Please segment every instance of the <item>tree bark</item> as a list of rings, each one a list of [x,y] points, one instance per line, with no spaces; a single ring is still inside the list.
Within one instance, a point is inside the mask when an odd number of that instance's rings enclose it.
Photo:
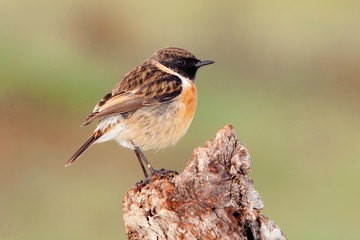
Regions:
[[[225,126],[216,135],[215,139],[206,143],[206,147],[199,147],[194,150],[192,158],[188,163],[184,171],[179,175],[168,174],[167,176],[154,175],[146,184],[140,182],[127,192],[123,201],[124,217],[127,235],[129,239],[286,239],[281,229],[271,220],[260,214],[263,204],[261,198],[253,186],[253,182],[248,176],[251,164],[249,152],[239,141],[232,126]]]

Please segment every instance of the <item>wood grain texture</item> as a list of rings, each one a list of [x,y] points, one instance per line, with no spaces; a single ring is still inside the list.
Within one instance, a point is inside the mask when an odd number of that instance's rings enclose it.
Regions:
[[[263,206],[263,202],[254,187],[251,179],[247,177],[251,165],[250,156],[247,150],[239,141],[232,126],[226,126],[218,132],[214,140],[207,142],[205,147],[199,147],[195,149],[192,158],[188,163],[185,169],[180,175],[174,176],[170,174],[166,177],[157,175],[152,176],[151,180],[146,184],[138,183],[126,193],[123,203],[124,217],[127,235],[129,239],[286,239],[280,228],[268,218],[259,213]]]

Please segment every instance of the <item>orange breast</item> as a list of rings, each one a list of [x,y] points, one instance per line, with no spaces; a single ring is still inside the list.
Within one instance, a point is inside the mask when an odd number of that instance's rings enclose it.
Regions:
[[[183,119],[185,124],[190,124],[194,116],[196,108],[197,100],[197,91],[195,86],[194,83],[190,82],[189,86],[184,86],[183,92],[182,92],[180,100],[184,105],[185,106],[185,110],[183,114]],[[185,132],[187,129],[186,127],[186,129]]]

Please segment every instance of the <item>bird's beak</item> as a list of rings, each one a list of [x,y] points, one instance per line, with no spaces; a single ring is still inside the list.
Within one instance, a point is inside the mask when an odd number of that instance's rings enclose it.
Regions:
[[[199,67],[211,64],[215,63],[213,62],[215,61],[207,60],[200,60],[199,62],[195,64],[195,67],[199,68]]]

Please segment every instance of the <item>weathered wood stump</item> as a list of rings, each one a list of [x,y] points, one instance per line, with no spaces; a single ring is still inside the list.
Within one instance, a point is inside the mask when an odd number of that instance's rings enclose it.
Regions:
[[[146,184],[138,183],[126,193],[123,203],[124,217],[127,235],[129,239],[286,239],[280,228],[268,218],[260,214],[263,204],[259,195],[253,187],[252,180],[246,176],[250,173],[250,156],[247,150],[239,141],[232,126],[226,126],[217,133],[214,140],[206,142],[206,147],[199,147],[195,149],[192,158],[188,163],[185,169],[180,175],[174,176],[169,173],[168,177],[156,175]]]

